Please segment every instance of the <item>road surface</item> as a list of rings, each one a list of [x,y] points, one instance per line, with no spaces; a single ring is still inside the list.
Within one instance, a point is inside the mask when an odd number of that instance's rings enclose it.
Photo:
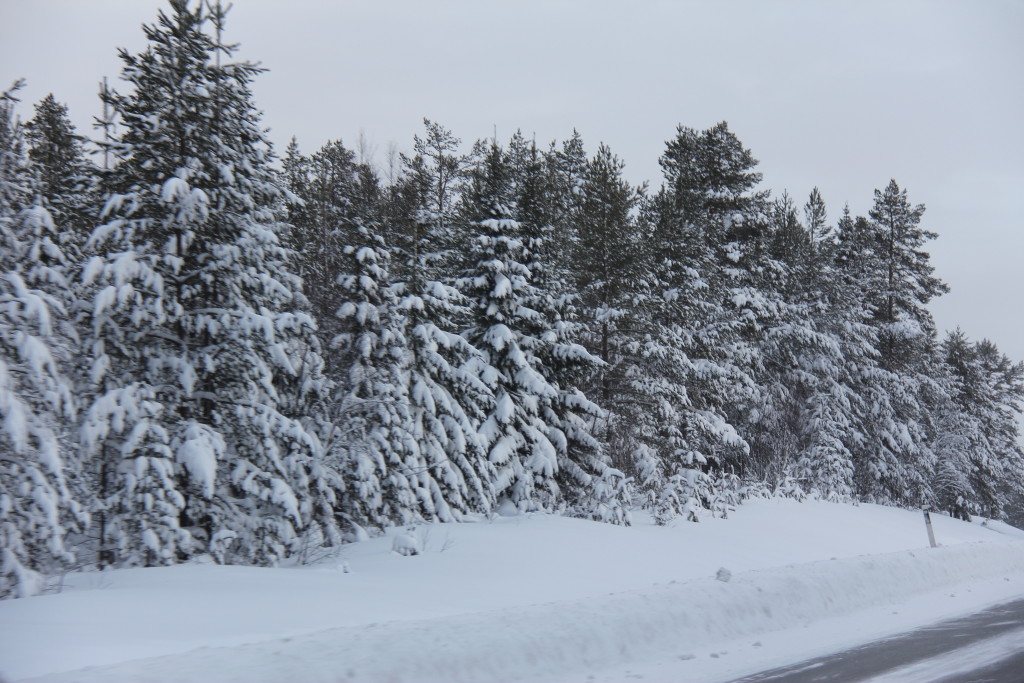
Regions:
[[[1024,598],[999,605],[970,616],[951,620],[874,642],[842,652],[737,679],[732,683],[792,683],[869,681],[900,683],[1024,683]]]

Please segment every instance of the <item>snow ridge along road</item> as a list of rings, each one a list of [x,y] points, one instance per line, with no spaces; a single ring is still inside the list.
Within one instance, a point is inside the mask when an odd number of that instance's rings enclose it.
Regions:
[[[55,683],[59,681],[251,681],[468,681],[554,678],[589,670],[600,670],[701,645],[785,629],[869,607],[898,603],[912,596],[973,581],[1005,577],[1024,589],[1024,542],[968,544],[832,560],[736,573],[729,580],[697,579],[597,598],[571,600],[419,621],[402,621],[331,629],[307,635],[233,647],[212,648],[26,679]]]

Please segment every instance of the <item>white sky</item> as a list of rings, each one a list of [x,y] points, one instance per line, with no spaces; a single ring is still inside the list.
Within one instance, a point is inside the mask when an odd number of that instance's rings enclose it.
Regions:
[[[847,201],[855,213],[867,213],[875,189],[895,178],[915,203],[926,203],[925,226],[941,235],[930,247],[938,273],[953,291],[932,305],[940,330],[960,326],[973,338],[989,337],[1014,359],[1024,359],[1024,223],[1018,201],[1024,189],[1024,38],[1024,4],[1015,0],[805,2],[768,0],[688,2],[673,0],[293,0],[237,0],[228,20],[227,40],[241,42],[240,56],[262,62],[270,71],[259,78],[254,91],[279,151],[294,133],[307,154],[337,137],[353,148],[361,130],[377,148],[380,162],[389,142],[407,149],[424,116],[443,123],[467,142],[496,132],[505,140],[518,128],[545,144],[579,129],[591,154],[602,140],[626,161],[630,179],[660,183],[657,159],[678,123],[702,129],[724,119],[761,162],[765,188],[787,190],[802,204],[813,185],[821,187],[833,222]],[[145,44],[139,24],[155,20],[159,0],[0,0],[0,88],[24,76],[22,117],[49,91],[70,106],[73,119],[84,134],[99,110],[95,85],[105,74],[115,83],[120,70],[116,47],[137,51]]]

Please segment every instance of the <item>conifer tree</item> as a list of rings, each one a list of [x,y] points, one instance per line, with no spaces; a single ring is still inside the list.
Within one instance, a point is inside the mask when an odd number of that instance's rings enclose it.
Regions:
[[[395,216],[397,242],[398,279],[393,288],[404,320],[408,351],[408,382],[413,436],[447,504],[445,516],[458,515],[469,510],[489,511],[494,499],[492,488],[493,469],[485,457],[477,430],[491,393],[470,368],[479,362],[479,352],[457,333],[459,323],[468,317],[467,299],[453,286],[444,271],[452,261],[450,251],[456,243],[456,226],[452,217],[454,190],[452,185],[463,164],[457,153],[459,141],[448,130],[428,120],[425,138],[415,137],[414,156],[403,157],[404,173],[395,191],[401,194],[401,212]]]
[[[1024,395],[1024,365],[1012,363],[990,342],[971,343],[960,329],[948,334],[941,346],[948,375],[950,400],[937,420],[938,428],[933,447],[937,458],[935,488],[939,504],[954,515],[967,520],[972,513],[992,518],[1002,518],[1005,505],[1020,495],[1024,457],[1018,441],[1019,433],[1016,416],[1021,410],[1020,400]]]
[[[906,192],[891,180],[884,191],[876,190],[874,206],[862,228],[870,246],[866,263],[868,282],[876,286],[865,289],[872,316],[869,321],[876,331],[880,371],[877,376],[880,384],[869,404],[869,410],[884,418],[873,420],[872,431],[877,445],[867,451],[867,477],[862,479],[863,493],[876,498],[914,505],[931,504],[932,492],[929,483],[934,466],[934,454],[929,446],[932,414],[928,407],[941,389],[934,385],[935,367],[935,326],[927,307],[930,300],[949,289],[935,276],[924,245],[936,235],[919,227],[925,206],[911,206]]]
[[[402,171],[402,188],[405,192],[402,212],[397,218],[398,225],[394,246],[406,255],[399,264],[399,276],[404,277],[400,269],[408,266],[417,269],[422,267],[422,259],[429,260],[430,276],[436,276],[438,270],[447,267],[460,267],[462,254],[454,253],[461,240],[456,219],[460,187],[464,180],[468,161],[466,156],[459,153],[460,139],[439,123],[424,118],[424,135],[414,135],[414,155],[401,155]],[[424,253],[420,251],[427,245],[423,240],[427,232],[431,238],[431,251]]]
[[[816,187],[804,208],[806,223],[800,224],[793,203],[785,194],[775,205],[772,218],[775,234],[775,253],[781,265],[782,325],[766,331],[763,348],[768,400],[760,408],[756,428],[758,444],[754,446],[763,471],[770,472],[773,479],[792,477],[800,491],[829,500],[850,500],[854,498],[852,436],[857,432],[859,401],[855,388],[859,374],[871,363],[872,346],[867,335],[868,328],[860,321],[860,290],[852,280],[846,281],[832,262],[836,246],[826,222],[825,204]]]
[[[108,194],[102,220],[88,242],[92,255],[82,277],[90,297],[86,346],[92,358],[92,394],[83,439],[93,456],[101,496],[102,552],[115,564],[167,564],[203,551],[223,562],[272,564],[289,552],[299,532],[312,523],[328,529],[334,524],[329,495],[312,496],[331,487],[317,480],[322,447],[300,420],[281,412],[281,392],[296,382],[303,356],[312,340],[314,321],[303,309],[300,280],[288,270],[295,259],[278,237],[283,230],[272,211],[282,199],[270,166],[270,151],[251,100],[250,84],[261,69],[249,63],[224,63],[235,49],[220,41],[225,16],[222,8],[173,0],[169,11],[144,28],[149,46],[137,56],[121,51],[129,94],[105,93],[121,121],[123,132],[113,149],[119,162],[106,179]],[[313,375],[302,380],[309,390],[320,381]]]
[[[284,165],[285,179],[290,189],[301,201],[290,206],[290,217],[295,219],[291,231],[291,243],[296,252],[298,270],[311,303],[311,312],[317,323],[320,342],[325,349],[339,332],[336,310],[343,295],[337,276],[343,271],[344,248],[356,239],[361,226],[376,224],[377,179],[371,173],[367,175],[356,161],[354,152],[346,148],[341,141],[330,141],[308,159],[302,158],[297,153],[297,146],[290,146]],[[326,371],[331,380],[337,380],[332,355],[327,354]]]
[[[756,161],[724,123],[702,132],[680,126],[660,160],[666,182],[649,207],[655,227],[649,245],[656,255],[653,262],[657,296],[651,299],[655,334],[645,352],[651,361],[651,370],[646,373],[652,395],[660,395],[652,431],[661,434],[658,445],[664,491],[659,495],[659,518],[665,519],[684,512],[695,520],[699,509],[715,504],[714,479],[729,466],[742,472],[743,458],[750,448],[731,422],[729,413],[754,402],[757,387],[752,376],[752,346],[740,335],[744,328],[755,324],[765,302],[742,278],[750,273],[749,265],[756,260],[761,234],[757,220],[764,195],[752,192],[761,175],[753,171]]]
[[[650,266],[645,259],[644,233],[636,211],[642,195],[622,178],[624,165],[606,145],[601,145],[583,173],[575,215],[578,238],[572,252],[575,267],[575,289],[579,294],[584,343],[590,352],[603,362],[586,382],[587,391],[602,407],[604,414],[595,433],[611,456],[615,467],[642,481],[654,464],[644,460],[650,454],[636,430],[641,423],[647,397],[635,385],[639,347],[647,322],[640,315],[650,288],[644,274]]]
[[[549,225],[546,246],[548,269],[552,271],[548,276],[564,289],[570,286],[582,265],[577,262],[574,252],[579,237],[578,228],[581,219],[580,206],[584,176],[588,161],[582,135],[575,129],[572,136],[558,145],[553,141],[545,154],[540,170],[540,179],[534,183],[543,191],[538,194],[542,199],[532,203],[543,211]]]
[[[303,227],[308,224],[308,212],[306,206],[306,198],[309,191],[310,177],[309,159],[301,153],[297,138],[293,136],[290,140],[281,162],[280,184],[284,191],[282,212],[289,227],[286,243],[297,255],[301,256],[303,241]],[[301,261],[299,268],[301,272]]]
[[[41,590],[45,575],[68,568],[75,558],[65,543],[68,531],[80,531],[88,520],[79,502],[82,492],[75,484],[78,460],[68,442],[67,428],[74,416],[75,406],[65,373],[72,341],[66,326],[69,289],[67,279],[68,260],[59,246],[58,232],[49,211],[38,203],[39,193],[33,191],[20,125],[14,113],[16,87],[0,95],[0,598],[29,596]]]
[[[529,257],[524,244],[518,236],[519,227],[506,204],[508,193],[508,178],[500,150],[494,145],[485,160],[486,167],[476,173],[476,201],[481,217],[474,225],[478,233],[469,246],[472,267],[457,284],[471,303],[471,325],[464,337],[482,353],[479,375],[493,393],[493,402],[488,406],[480,431],[488,459],[495,471],[492,487],[499,500],[506,500],[520,509],[553,505],[559,498],[555,477],[558,467],[557,446],[551,440],[548,427],[541,418],[540,403],[555,400],[556,392],[542,375],[536,353],[542,341],[536,335],[541,322],[541,314],[526,307],[525,300],[534,294],[528,269],[524,263]]]
[[[347,522],[357,528],[367,524],[380,527],[434,517],[433,490],[417,488],[417,476],[424,473],[417,446],[411,438],[408,389],[405,377],[407,361],[406,345],[394,295],[388,287],[388,252],[380,237],[363,225],[343,249],[338,283],[343,294],[338,312],[340,328],[330,347],[339,375],[335,400],[339,405],[345,452],[339,460],[348,493],[339,510]]]
[[[931,503],[930,483],[934,465],[929,436],[930,428],[926,398],[941,404],[941,390],[928,375],[934,372],[928,329],[933,329],[928,312],[919,303],[912,317],[921,322],[905,327],[886,323],[888,304],[886,293],[900,284],[889,277],[891,257],[899,252],[878,223],[863,217],[852,217],[847,210],[839,223],[836,263],[847,293],[847,310],[854,314],[849,350],[859,354],[860,360],[847,359],[856,370],[854,388],[859,404],[858,413],[848,446],[853,456],[856,492],[861,499],[873,502],[919,505]],[[911,354],[908,347],[894,346],[894,331],[917,329],[908,339],[918,349]],[[890,352],[898,349],[902,361]],[[902,315],[894,305],[894,314]]]
[[[1021,427],[1020,416],[1024,409],[1024,362],[1014,362],[999,350],[991,341],[983,340],[975,345],[984,388],[977,392],[988,398],[976,406],[985,433],[989,441],[993,456],[988,463],[980,463],[974,474],[979,481],[990,471],[994,485],[988,480],[975,483],[981,514],[994,517],[1005,517],[1012,506],[1019,507],[1024,500],[1024,449],[1021,444]]]
[[[884,367],[894,369],[913,367],[914,361],[927,354],[934,337],[934,324],[926,307],[931,299],[948,291],[948,287],[933,275],[934,268],[930,263],[929,254],[922,249],[927,241],[935,238],[936,234],[919,227],[925,209],[923,205],[911,206],[906,193],[892,179],[884,191],[875,190],[875,203],[869,215],[877,232],[878,264],[884,287],[876,296],[875,307],[875,318],[879,327],[881,360]]]
[[[827,212],[825,202],[818,188],[814,186],[807,202],[804,206],[805,223],[808,233],[808,247],[810,251],[810,259],[813,264],[819,263],[823,258],[829,255],[827,251],[823,253],[822,246],[831,244],[832,231],[827,224]]]
[[[596,357],[582,351],[579,345],[583,332],[578,310],[579,298],[577,291],[570,283],[570,261],[579,238],[578,213],[573,210],[578,203],[579,187],[575,188],[573,199],[558,200],[560,180],[551,160],[543,157],[533,142],[528,142],[517,131],[504,155],[509,177],[508,189],[514,216],[529,257],[526,263],[536,294],[526,305],[540,314],[551,339],[538,349],[538,359],[545,368],[548,381],[559,389],[557,398],[546,407],[545,419],[566,437],[565,455],[558,477],[567,502],[575,513],[614,522],[627,522],[621,502],[625,495],[626,481],[623,472],[609,465],[609,457],[592,431],[602,414],[585,396],[581,388],[601,364]],[[578,150],[582,152],[581,140],[577,134]],[[563,186],[569,179],[560,179]]]
[[[983,400],[976,392],[981,388],[982,379],[976,351],[963,332],[958,329],[947,335],[942,345],[947,375],[946,379],[950,400],[944,405],[936,420],[936,433],[932,446],[936,456],[936,468],[933,484],[938,504],[955,517],[969,520],[971,514],[980,512],[972,474],[979,464],[986,465],[992,455],[983,427],[978,419],[977,402]]]
[[[85,232],[89,219],[88,212],[95,203],[95,173],[85,157],[82,138],[76,132],[68,116],[68,108],[49,94],[35,106],[35,115],[25,126],[25,134],[29,147],[28,154],[38,179],[38,192],[47,199],[47,207],[53,217],[76,242],[74,246],[76,251],[87,236]]]
[[[580,394],[573,392],[574,403],[568,405],[560,387],[550,381],[551,370],[542,362],[544,357],[559,356],[571,364],[590,358],[582,347],[562,341],[549,328],[545,315],[529,306],[540,298],[527,265],[531,256],[520,235],[521,229],[507,203],[511,189],[503,151],[494,144],[476,174],[471,205],[481,217],[471,225],[479,232],[468,247],[473,265],[458,282],[472,305],[471,325],[464,335],[482,354],[479,376],[492,389],[494,398],[480,429],[489,460],[495,470],[494,494],[521,509],[555,506],[563,497],[557,480],[560,472],[576,480],[575,484],[592,490],[595,461],[581,462],[570,457],[569,440],[585,438],[580,416],[598,409]],[[556,350],[544,348],[553,344]]]

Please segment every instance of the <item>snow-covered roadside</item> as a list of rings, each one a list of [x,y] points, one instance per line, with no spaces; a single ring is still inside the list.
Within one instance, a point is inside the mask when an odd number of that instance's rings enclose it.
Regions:
[[[682,681],[708,683],[733,680],[748,675],[836,653],[950,619],[974,614],[990,606],[1024,597],[1024,573],[1018,571],[1001,576],[941,587],[902,597],[896,602],[857,609],[847,613],[837,612],[824,618],[777,630],[703,643],[690,643],[643,658],[600,669],[589,669],[576,673],[537,677],[537,683],[615,683],[637,678],[655,682],[675,682]],[[932,683],[936,675],[904,679],[904,683]],[[1023,640],[1016,645],[1018,649],[1024,646]],[[994,648],[984,647],[990,654]]]
[[[867,607],[898,603],[913,595],[995,577],[1020,581],[1024,564],[1024,544],[975,544],[829,561],[741,573],[727,581],[698,579],[648,590],[430,620],[341,628],[300,637],[226,648],[215,648],[41,678],[46,681],[277,681],[286,680],[321,681],[489,681],[564,677],[650,659],[673,651],[684,659],[692,648],[807,624]]]
[[[760,660],[767,666],[814,653],[826,643],[842,646],[858,632],[866,641],[890,627],[894,632],[1024,591],[1024,545],[1020,531],[994,523],[986,527],[936,516],[936,533],[944,547],[929,550],[920,513],[870,506],[756,500],[739,508],[729,519],[659,528],[642,518],[630,529],[544,515],[498,519],[491,523],[429,526],[418,530],[425,552],[413,558],[392,554],[390,537],[347,546],[343,560],[352,573],[342,573],[337,560],[308,568],[264,569],[196,565],[71,576],[65,593],[0,603],[0,672],[15,679],[65,671],[42,680],[336,680],[509,680],[514,678],[585,679],[590,673],[620,681],[625,668],[644,663],[656,675],[660,665],[687,666],[687,680],[725,678]],[[728,583],[713,578],[720,566],[733,573]],[[926,591],[953,586],[939,599]],[[731,657],[714,657],[729,648]]]

